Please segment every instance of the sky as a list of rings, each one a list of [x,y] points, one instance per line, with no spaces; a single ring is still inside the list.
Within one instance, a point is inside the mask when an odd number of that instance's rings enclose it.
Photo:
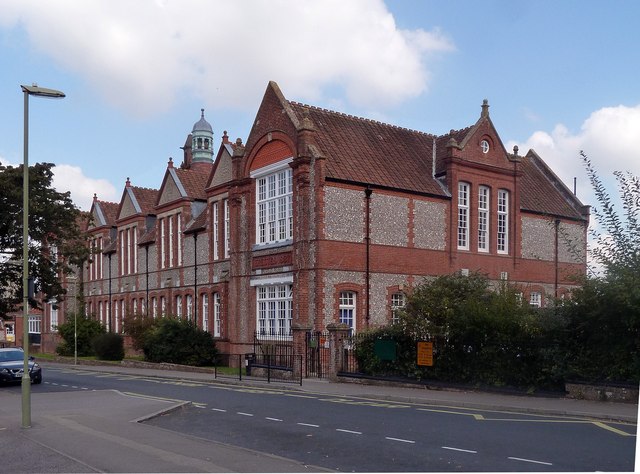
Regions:
[[[29,99],[29,162],[54,162],[54,186],[60,191],[68,191],[79,208],[89,211],[94,193],[102,200],[119,203],[127,177],[137,186],[159,189],[170,156],[178,163],[182,160],[182,145],[204,107],[206,119],[213,125],[216,150],[226,129],[230,138],[246,141],[268,81],[276,81],[287,99],[439,135],[472,125],[479,119],[483,99],[489,99],[491,119],[508,151],[518,144],[521,155],[534,148],[571,190],[576,177],[577,195],[585,204],[596,205],[579,154],[584,149],[607,185],[612,186],[614,170],[640,173],[640,1],[547,0],[525,1],[499,0],[107,0],[0,0],[0,163],[17,166],[23,162],[23,83],[64,91],[66,99]]]

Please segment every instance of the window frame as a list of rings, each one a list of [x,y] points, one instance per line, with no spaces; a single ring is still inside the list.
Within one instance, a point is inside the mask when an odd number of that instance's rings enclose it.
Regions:
[[[290,164],[294,158],[291,157],[253,171],[250,175],[255,181],[254,187],[255,193],[255,246],[261,246],[277,245],[293,241],[293,171]]]
[[[471,183],[464,181],[460,181],[458,184],[458,195],[457,206],[458,210],[457,215],[457,250],[469,250],[470,232],[470,199]]]
[[[292,337],[291,326],[293,319],[293,283],[283,283],[281,284],[272,284],[256,286],[256,333],[259,339],[264,339],[275,338],[279,339]]]
[[[491,192],[489,187],[485,185],[478,186],[478,240],[477,244],[478,248],[478,252],[490,252],[490,202]]]
[[[509,254],[509,200],[510,194],[508,190],[504,189],[499,189],[498,191],[496,207],[497,214],[496,235],[496,251],[500,254]]]
[[[338,295],[338,319],[339,323],[348,325],[353,334],[355,333],[357,325],[357,292],[352,290],[341,290]],[[345,315],[350,315],[346,317]]]

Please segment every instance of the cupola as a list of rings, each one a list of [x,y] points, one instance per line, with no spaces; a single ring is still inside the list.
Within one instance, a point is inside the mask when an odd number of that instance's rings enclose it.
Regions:
[[[201,109],[201,119],[194,124],[191,134],[192,138],[192,146],[191,150],[193,163],[213,163],[213,130],[211,124],[204,118],[204,109]]]

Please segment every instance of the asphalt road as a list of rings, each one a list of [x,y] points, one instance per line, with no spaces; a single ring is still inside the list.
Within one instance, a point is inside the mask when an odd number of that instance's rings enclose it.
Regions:
[[[394,402],[353,397],[345,398],[279,388],[260,388],[214,382],[210,383],[103,373],[86,370],[51,369],[47,371],[44,384],[32,387],[34,392],[111,389],[192,402],[187,408],[149,420],[149,424],[176,432],[264,452],[339,471],[633,471],[635,450],[635,425],[597,422],[583,419],[496,412],[443,406]]]

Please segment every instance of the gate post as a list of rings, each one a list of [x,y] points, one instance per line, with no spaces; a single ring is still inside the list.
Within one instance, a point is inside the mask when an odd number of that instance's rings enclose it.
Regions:
[[[339,323],[331,323],[326,326],[329,333],[329,347],[330,353],[329,372],[328,376],[331,381],[337,381],[337,375],[343,368],[345,353],[344,341],[349,337],[350,328],[347,324]]]
[[[312,330],[312,326],[298,323],[293,323],[291,327],[292,333],[293,357],[293,375],[294,379],[306,377],[305,370],[307,358],[306,349],[306,341],[307,333]],[[300,355],[300,358],[295,356]]]

